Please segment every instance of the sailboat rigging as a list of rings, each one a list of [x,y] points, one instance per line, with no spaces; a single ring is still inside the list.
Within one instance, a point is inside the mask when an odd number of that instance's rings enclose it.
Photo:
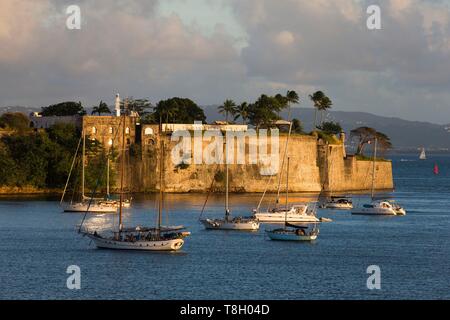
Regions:
[[[185,237],[189,236],[190,232],[181,230],[185,227],[162,227],[162,212],[164,197],[163,198],[164,186],[163,180],[164,164],[164,144],[162,134],[162,130],[160,130],[160,157],[159,166],[160,172],[159,179],[160,186],[158,210],[158,221],[156,227],[148,227],[138,226],[125,229],[122,215],[123,209],[122,204],[124,200],[124,188],[125,144],[125,113],[123,116],[123,130],[122,139],[121,162],[120,194],[118,218],[118,230],[113,232],[112,236],[86,230],[81,231],[80,225],[80,232],[86,234],[95,244],[99,248],[129,250],[160,251],[177,251],[183,246]]]
[[[224,145],[225,149],[225,201],[224,205],[225,209],[224,218],[222,219],[211,219],[207,218],[203,219],[201,218],[199,219],[206,229],[221,230],[230,230],[253,231],[259,229],[259,224],[258,220],[252,217],[231,217],[229,205],[229,177],[228,154],[228,149],[225,141]],[[205,206],[206,206],[206,202],[209,196],[209,193],[203,207],[202,214]]]
[[[372,165],[372,175],[371,198],[372,202],[369,204],[364,204],[362,207],[352,210],[351,214],[366,215],[406,215],[406,210],[395,202],[391,200],[375,200],[375,180],[376,166],[377,148],[378,140],[375,136],[374,141],[374,147]]]

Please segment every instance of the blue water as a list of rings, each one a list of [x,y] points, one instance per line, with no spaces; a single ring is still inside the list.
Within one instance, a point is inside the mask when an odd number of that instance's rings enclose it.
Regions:
[[[192,233],[179,253],[161,253],[113,251],[95,249],[88,239],[76,234],[76,227],[83,215],[61,212],[57,201],[45,199],[0,199],[0,299],[252,299],[450,299],[450,156],[430,156],[429,160],[417,161],[415,156],[395,156],[393,162],[396,187],[395,198],[407,207],[408,215],[403,217],[376,217],[356,216],[340,211],[320,211],[320,215],[332,218],[334,222],[321,224],[320,237],[313,243],[295,243],[270,241],[264,235],[265,225],[256,233],[206,231],[196,222],[204,199],[204,195],[187,194],[166,196],[170,207],[170,224],[185,224]],[[155,209],[153,196],[138,200],[125,217],[127,223],[154,223]],[[258,195],[233,195],[230,200],[235,212],[248,212],[258,201]],[[66,267],[77,264],[81,269],[81,290],[69,290],[66,286]],[[366,270],[369,265],[378,265],[381,270],[381,290],[369,290],[366,286],[367,276]],[[207,216],[221,216],[223,199],[213,195],[207,208]],[[89,217],[87,223],[91,225],[107,225],[115,222],[111,216]],[[435,161],[440,166],[440,175],[436,176],[432,172]],[[354,202],[364,202],[368,198],[362,197]]]

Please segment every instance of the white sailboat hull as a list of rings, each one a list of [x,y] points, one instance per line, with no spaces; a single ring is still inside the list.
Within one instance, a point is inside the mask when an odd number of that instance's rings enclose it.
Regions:
[[[284,222],[304,222],[306,223],[319,222],[319,220],[316,216],[312,215],[295,213],[275,212],[276,213],[268,212],[260,212],[253,215],[261,222],[275,222],[279,223]]]
[[[357,215],[389,215],[393,216],[397,215],[395,211],[393,209],[381,208],[357,208],[351,211],[353,212],[350,213]]]
[[[235,222],[231,221],[226,221],[222,219],[204,219],[199,221],[204,225],[206,229],[223,230],[236,230],[249,231],[258,230],[259,228],[259,223],[256,221]]]
[[[154,240],[156,241],[138,241],[134,242],[118,241],[110,239],[102,238],[92,235],[88,235],[89,238],[92,239],[95,244],[98,248],[108,249],[127,250],[155,251],[175,251],[180,250],[184,243],[184,239]]]
[[[73,203],[71,204],[67,204],[63,206],[64,213],[65,212],[81,212],[102,213],[116,213],[118,208],[114,206],[104,205],[93,203],[90,205],[87,203]]]
[[[298,235],[293,232],[284,232],[276,231],[278,232],[270,231],[266,231],[266,232],[268,236],[271,240],[292,241],[312,241],[317,239],[317,234],[311,235]]]
[[[354,206],[350,203],[325,203],[323,206],[323,208],[330,209],[335,209],[346,210],[354,208],[352,207]]]

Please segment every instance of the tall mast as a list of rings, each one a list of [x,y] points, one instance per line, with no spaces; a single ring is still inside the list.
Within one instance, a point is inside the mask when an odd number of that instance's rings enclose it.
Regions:
[[[158,216],[158,223],[157,230],[160,232],[162,222],[163,202],[163,180],[164,160],[164,141],[162,141],[162,135],[160,134],[161,143],[160,146],[161,150],[160,155],[160,183],[159,197]]]
[[[289,176],[289,162],[290,158],[288,156],[287,160],[287,164],[286,179],[286,191],[285,208],[285,228],[287,224],[288,204],[288,196],[289,184],[288,180]]]
[[[107,196],[109,199],[110,193],[110,189],[109,191],[110,185],[110,159],[108,154],[107,163],[107,186],[106,184],[107,190]]]
[[[85,134],[84,127],[82,131],[83,139],[82,156],[82,188],[81,186],[82,192],[81,190],[82,196],[82,201],[84,200],[85,194]]]
[[[278,183],[277,192],[276,205],[277,203],[277,206],[280,201],[281,184],[282,176],[282,171],[284,167],[284,163],[288,152],[288,145],[291,133],[292,127],[292,121],[290,121],[290,108],[288,118],[290,123],[289,125],[289,129],[288,136],[286,140],[284,152],[281,166],[280,177]]]
[[[229,176],[228,157],[228,152],[227,145],[226,141],[227,137],[225,137],[225,144],[224,142],[225,150],[225,157],[226,175],[226,183],[225,187],[226,187],[225,206],[225,216],[226,220],[228,220],[229,214]]]
[[[126,118],[125,114],[126,106],[126,102],[125,100],[124,107],[124,111],[122,117],[123,126],[122,129],[122,140],[121,161],[121,172],[120,187],[120,191],[119,212],[119,232],[123,231],[122,230],[122,213],[123,205],[122,207],[123,199],[123,192],[124,174],[125,154],[125,127],[126,123],[125,122]]]
[[[286,179],[286,195],[285,204],[286,208],[285,208],[287,211],[288,207],[288,201],[289,185],[289,163],[290,159],[288,156],[287,160],[287,164]]]
[[[376,137],[375,138],[374,146],[373,159],[373,169],[372,182],[372,186],[371,195],[372,201],[374,198],[375,180],[375,178],[376,163],[377,149],[377,145],[378,141]]]

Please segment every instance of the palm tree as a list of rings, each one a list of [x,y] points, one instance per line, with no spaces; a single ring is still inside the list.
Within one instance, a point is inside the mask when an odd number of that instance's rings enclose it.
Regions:
[[[332,101],[328,98],[330,97],[324,96],[322,100],[321,101],[319,110],[321,111],[321,124],[323,124],[323,116],[325,111],[331,108],[332,104]]]
[[[322,101],[325,96],[323,92],[321,91],[316,91],[313,95],[309,95],[309,97],[312,101],[314,105],[315,110],[314,121],[314,129],[316,128],[317,124],[317,111],[320,110]]]
[[[247,102],[242,102],[239,106],[237,106],[235,110],[236,112],[236,116],[235,114],[234,121],[236,121],[240,116],[242,120],[242,124],[246,123],[249,116],[249,106]]]
[[[234,101],[230,99],[228,99],[224,101],[223,105],[218,107],[219,113],[224,114],[225,112],[226,122],[228,122],[228,116],[229,114],[233,116],[234,115],[236,114],[236,105]]]
[[[98,106],[94,106],[92,110],[91,115],[97,113],[100,117],[101,113],[106,113],[111,114],[111,111],[105,102],[101,101],[100,102]]]
[[[291,110],[290,108],[291,104],[297,104],[301,101],[299,101],[299,97],[297,93],[296,92],[292,90],[293,91],[288,90],[286,96],[286,98],[289,110],[288,113],[288,119],[290,122],[290,116]]]

